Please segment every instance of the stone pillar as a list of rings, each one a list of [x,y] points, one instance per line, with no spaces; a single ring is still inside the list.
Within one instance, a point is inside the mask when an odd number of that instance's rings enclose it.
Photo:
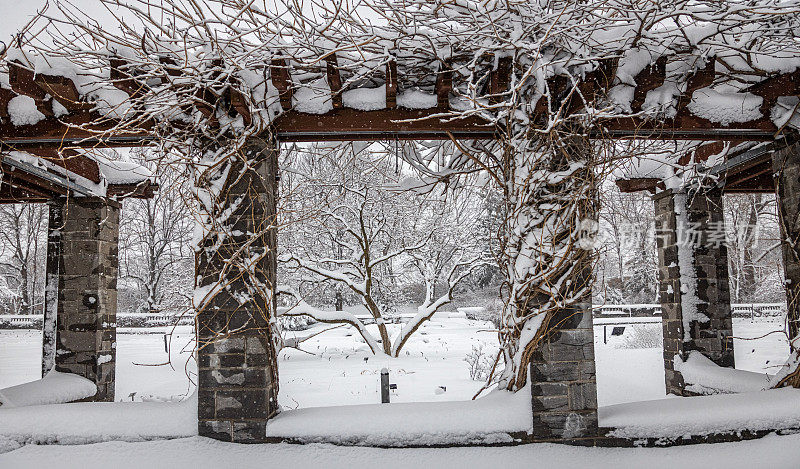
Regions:
[[[775,184],[779,217],[783,242],[782,249],[788,312],[787,320],[790,338],[796,338],[800,332],[800,142],[797,142],[773,153],[773,171],[775,175]],[[794,343],[792,348],[797,350],[798,344]]]
[[[531,357],[529,378],[531,385],[533,417],[533,435],[534,439],[575,440],[597,436],[598,427],[593,325],[590,301],[560,311],[553,318],[551,330]]]
[[[196,252],[196,275],[198,288],[194,296],[197,313],[198,360],[198,422],[200,435],[226,441],[246,443],[264,442],[266,421],[278,412],[278,381],[276,355],[272,330],[276,305],[274,294],[277,267],[276,236],[277,149],[270,142],[254,139],[245,148],[241,160],[224,162],[229,168],[220,172],[227,178],[213,206],[204,208],[205,221],[216,226],[207,230]]]
[[[57,371],[68,372],[84,376],[97,384],[98,392],[90,401],[114,401],[118,254],[119,204],[98,199],[72,197],[60,202],[52,202],[50,219],[53,224],[49,227],[48,254],[58,252],[58,216],[63,217],[60,232],[60,263],[53,261],[52,265],[58,265],[57,313],[55,367]]]
[[[724,225],[722,199],[720,191],[688,193],[669,190],[654,196],[656,238],[659,261],[659,294],[662,311],[666,392],[678,395],[692,395],[685,388],[683,377],[674,368],[675,355],[685,360],[689,351],[697,350],[720,366],[734,367],[730,298],[729,294],[727,250],[724,241]]]

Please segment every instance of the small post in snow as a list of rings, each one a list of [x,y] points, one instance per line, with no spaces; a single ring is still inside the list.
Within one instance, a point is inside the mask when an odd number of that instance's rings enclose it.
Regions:
[[[389,380],[389,373],[387,368],[383,368],[381,371],[381,403],[390,403]]]

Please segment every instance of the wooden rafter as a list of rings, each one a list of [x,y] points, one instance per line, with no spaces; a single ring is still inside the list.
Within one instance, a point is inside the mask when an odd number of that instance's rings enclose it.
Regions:
[[[396,61],[390,60],[386,65],[386,97],[387,109],[395,109],[397,105],[396,100],[397,90],[398,86],[397,67]]]
[[[634,78],[636,85],[633,99],[631,103],[631,110],[635,113],[640,112],[646,99],[647,93],[663,85],[666,75],[667,56],[662,56],[656,60],[656,62],[643,70]]]
[[[34,72],[21,64],[17,62],[8,62],[9,74],[9,82],[13,91],[19,95],[24,95],[30,97],[35,101],[37,109],[46,116],[53,116],[54,114],[46,93],[36,82]]]
[[[508,91],[510,85],[512,68],[513,62],[511,57],[500,57],[497,66],[490,74],[489,81],[489,87],[488,91],[489,95],[489,100],[491,104],[498,104],[501,100],[501,95]]]
[[[288,62],[284,59],[277,58],[272,60],[270,68],[271,79],[273,85],[278,90],[279,94],[280,103],[283,110],[290,110],[292,106],[293,88],[292,88]]]
[[[326,57],[326,73],[327,79],[331,92],[332,105],[335,110],[343,107],[342,96],[342,82],[338,66],[338,62],[336,54],[334,53]]]
[[[435,87],[435,92],[437,96],[437,107],[442,110],[449,110],[450,106],[449,101],[449,97],[453,87],[453,70],[449,63],[445,62],[442,62],[442,67],[437,75]]]

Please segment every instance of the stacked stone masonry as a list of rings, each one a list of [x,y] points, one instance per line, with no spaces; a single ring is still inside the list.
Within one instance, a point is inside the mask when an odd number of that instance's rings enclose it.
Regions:
[[[685,359],[689,351],[698,350],[720,366],[734,367],[731,313],[728,280],[727,249],[724,243],[724,224],[721,193],[717,191],[688,194],[665,191],[654,197],[656,239],[658,254],[659,296],[662,310],[665,380],[667,392],[678,395],[689,395],[683,377],[674,368],[675,356]],[[696,308],[697,312],[707,317],[707,321],[684,321],[684,307]],[[680,249],[685,249],[690,263],[691,275],[681,275]],[[697,298],[685,298],[692,294]]]
[[[58,281],[55,367],[57,371],[68,372],[83,376],[96,383],[99,392],[90,400],[99,401],[114,401],[115,368],[118,250],[119,206],[102,200],[76,197],[62,200],[57,208],[51,206],[51,210],[60,210],[63,226],[49,226],[51,240],[54,231],[58,230],[61,241]],[[50,217],[52,223],[59,217]]]
[[[782,249],[784,265],[785,288],[787,296],[789,333],[792,338],[797,337],[800,332],[800,141],[775,152],[773,156],[773,167],[779,215],[783,240]]]
[[[555,325],[532,356],[529,371],[529,380],[531,384],[533,419],[533,438],[538,440],[561,439],[569,440],[594,437],[597,433],[597,397],[594,350],[594,339],[591,309],[591,304],[583,303],[559,311],[551,324]]]

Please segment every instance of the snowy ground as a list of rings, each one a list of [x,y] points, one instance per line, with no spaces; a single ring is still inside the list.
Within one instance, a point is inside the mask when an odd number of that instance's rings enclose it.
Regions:
[[[691,469],[700,468],[751,469],[755,467],[778,469],[795,469],[800,456],[800,435],[770,436],[752,441],[666,448],[588,448],[543,444],[508,447],[480,447],[425,449],[386,449],[309,444],[236,445],[197,437],[174,440],[133,443],[113,442],[76,446],[26,446],[16,451],[0,455],[0,467],[7,469],[52,467],[62,469],[141,469],[194,469],[204,467],[260,468],[269,467],[301,469],[324,468],[328,469],[473,468],[502,468],[525,467],[591,469]]]
[[[260,467],[266,462],[287,467],[374,467],[379,460],[382,467],[492,467],[517,465],[571,467],[707,467],[745,468],[756,467],[795,468],[800,454],[800,435],[770,436],[758,441],[661,449],[591,449],[542,444],[512,447],[433,449],[406,449],[344,448],[323,444],[246,446],[227,444],[195,437],[195,401],[177,403],[139,402],[124,404],[67,404],[0,410],[0,468],[33,467],[206,467],[223,464],[233,467]],[[392,402],[468,400],[483,383],[470,379],[465,356],[480,346],[488,360],[497,351],[489,324],[458,318],[443,318],[426,325],[399,359],[374,359],[362,341],[345,327],[326,332],[301,344],[305,351],[285,350],[280,354],[281,402],[286,409],[301,409],[281,414],[267,428],[269,435],[298,437],[305,440],[368,444],[475,442],[487,443],[508,441],[504,432],[524,429],[530,420],[527,393],[499,393],[474,401],[461,403],[374,405],[378,400],[378,370],[387,365],[398,388]],[[627,325],[623,336],[610,336],[613,325],[597,324],[595,331],[601,425],[615,426],[618,436],[680,438],[684,433],[712,433],[721,429],[753,429],[800,426],[800,391],[791,390],[685,399],[664,399],[660,322]],[[163,330],[120,331],[118,337],[117,398],[125,400],[159,400],[186,394],[195,365],[189,358],[192,330],[180,327],[172,337],[172,361],[176,366],[147,366],[166,362]],[[760,373],[773,372],[789,352],[784,335],[777,334],[750,340],[781,328],[779,323],[760,319],[734,321],[737,367]],[[38,378],[39,331],[0,331],[0,388]],[[81,446],[40,446],[28,443],[57,443]],[[304,337],[325,328],[321,326],[297,334]],[[356,407],[319,407],[359,403]],[[177,437],[168,441],[141,441]]]
[[[288,348],[281,352],[279,364],[281,384],[280,403],[287,409],[337,405],[374,403],[379,401],[379,370],[385,366],[391,370],[391,382],[399,385],[392,397],[393,402],[468,400],[481,386],[483,382],[470,379],[468,365],[463,359],[476,347],[482,347],[486,361],[496,353],[496,336],[489,323],[457,318],[443,318],[427,323],[409,342],[401,357],[393,360],[377,359],[369,354],[363,341],[349,328],[339,328],[319,335],[303,343],[300,347],[311,354]],[[131,400],[130,395],[135,392],[134,400],[185,395],[191,389],[190,378],[197,369],[189,353],[192,338],[191,327],[179,327],[173,335],[171,349],[172,365],[153,366],[167,361],[163,333],[169,329],[120,330],[118,335],[116,385],[117,400]],[[664,397],[662,352],[660,348],[660,322],[627,326],[623,337],[610,336],[612,326],[606,326],[608,343],[603,343],[603,324],[595,326],[599,405],[604,406]],[[757,340],[743,340],[783,329],[781,324],[764,318],[734,320],[735,346],[737,368],[750,371],[774,373],[789,353],[785,335],[776,333]],[[39,378],[41,332],[32,330],[0,330],[0,389]],[[296,334],[303,337],[330,326],[318,326]]]

